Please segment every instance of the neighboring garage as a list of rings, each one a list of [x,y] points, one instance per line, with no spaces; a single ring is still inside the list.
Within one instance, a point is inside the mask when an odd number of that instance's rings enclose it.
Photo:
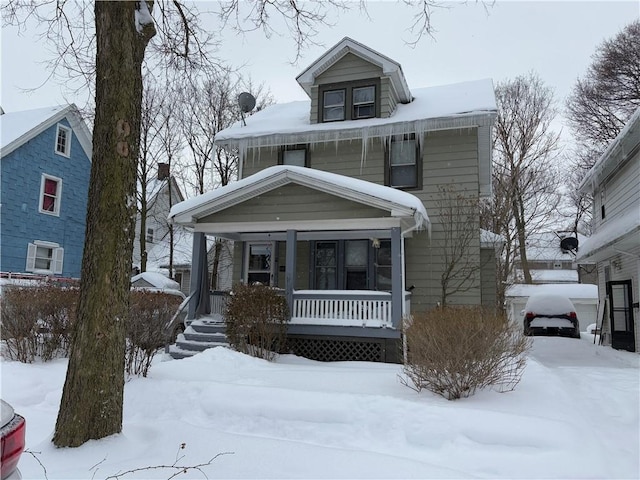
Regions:
[[[590,324],[596,323],[598,303],[598,290],[597,285],[589,284],[540,284],[536,285],[524,284],[516,284],[509,287],[506,292],[506,306],[508,318],[517,324],[522,325],[523,316],[522,312],[530,295],[541,293],[544,294],[559,294],[567,297],[574,303],[580,324],[580,330],[585,331]]]

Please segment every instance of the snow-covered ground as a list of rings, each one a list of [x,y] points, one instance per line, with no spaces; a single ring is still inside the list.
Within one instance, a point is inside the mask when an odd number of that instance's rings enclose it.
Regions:
[[[2,396],[27,418],[27,446],[34,456],[25,453],[19,465],[25,479],[49,479],[102,479],[126,470],[175,463],[187,466],[208,462],[213,456],[226,452],[200,471],[191,470],[178,478],[183,478],[236,478],[639,478],[640,355],[593,345],[592,336],[584,334],[582,339],[536,337],[523,379],[515,391],[502,394],[486,390],[471,398],[450,402],[426,392],[418,393],[400,384],[401,366],[369,363],[321,363],[286,355],[273,364],[218,347],[186,360],[158,361],[151,369],[149,378],[130,378],[125,389],[123,433],[73,449],[55,449],[51,442],[67,361],[28,365],[2,361]],[[119,478],[168,478],[175,470],[145,470]]]

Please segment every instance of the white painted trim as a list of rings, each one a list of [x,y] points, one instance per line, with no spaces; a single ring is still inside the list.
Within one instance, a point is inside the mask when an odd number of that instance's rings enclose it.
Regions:
[[[305,231],[350,230],[367,230],[384,229],[401,226],[400,219],[389,217],[387,218],[332,219],[325,220],[285,221],[281,222],[277,221],[249,222],[242,223],[232,222],[208,223],[202,224],[194,223],[188,226],[192,227],[194,232],[208,233],[212,234],[263,232],[273,232],[290,230]]]
[[[39,198],[38,209],[39,213],[55,216],[60,216],[61,205],[62,197],[62,179],[58,177],[51,175],[43,173],[41,176],[41,184]],[[44,210],[42,207],[44,196],[45,181],[48,179],[53,180],[57,182],[57,189],[55,199],[55,207],[54,211]]]
[[[60,123],[56,124],[56,132],[54,142],[54,154],[69,158],[71,153],[71,146],[73,135],[73,130],[69,127]],[[58,151],[58,138],[60,135],[60,131],[66,131],[65,147],[64,151]]]

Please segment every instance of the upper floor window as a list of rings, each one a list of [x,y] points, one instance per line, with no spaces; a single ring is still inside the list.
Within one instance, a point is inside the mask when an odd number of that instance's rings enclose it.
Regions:
[[[147,228],[146,237],[146,242],[153,243],[154,241],[154,229],[152,228]]]
[[[70,156],[71,140],[71,129],[60,124],[58,124],[57,127],[55,151],[58,154],[68,157]]]
[[[367,86],[363,87],[353,88],[352,95],[353,93],[353,118],[356,119],[375,117],[375,86]]]
[[[323,121],[325,122],[345,120],[345,105],[346,89],[341,89],[339,90],[331,90],[323,92]]]
[[[28,248],[26,264],[26,271],[31,272],[49,274],[62,274],[64,251],[57,243],[37,241],[28,244]]]
[[[283,147],[279,153],[279,164],[284,165],[289,165],[305,167],[309,166],[308,150],[306,145],[291,145]]]
[[[326,122],[372,118],[380,116],[380,79],[368,79],[359,81],[320,85],[319,89],[318,122]]]
[[[39,203],[39,212],[59,216],[60,211],[62,179],[44,174],[42,174],[41,187]]]
[[[387,148],[387,185],[392,187],[401,188],[420,188],[420,173],[419,148],[414,134],[408,135],[397,135],[393,136]]]

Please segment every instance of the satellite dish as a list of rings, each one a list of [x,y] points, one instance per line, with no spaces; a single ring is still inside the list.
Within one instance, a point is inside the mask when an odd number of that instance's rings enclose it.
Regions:
[[[255,108],[256,104],[256,100],[254,96],[247,92],[241,92],[238,97],[238,103],[242,112],[247,113],[251,111]]]
[[[561,240],[560,244],[560,248],[564,251],[577,251],[579,242],[577,238],[575,237],[566,237]]]

